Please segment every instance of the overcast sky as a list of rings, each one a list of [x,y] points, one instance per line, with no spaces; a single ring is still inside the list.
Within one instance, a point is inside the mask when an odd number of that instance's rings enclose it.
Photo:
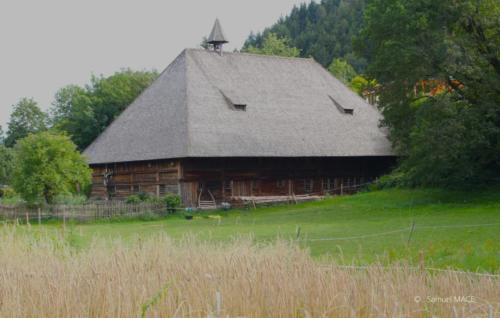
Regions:
[[[241,47],[250,31],[259,31],[277,21],[280,16],[288,14],[293,6],[310,0],[162,0],[42,0],[0,0],[0,123],[5,129],[12,106],[21,96],[33,97],[44,110],[48,108],[57,89],[68,84],[86,84],[92,73],[108,75],[122,68],[163,70],[184,48],[198,46],[203,36],[207,36],[217,16],[230,42],[227,46],[228,50]]]

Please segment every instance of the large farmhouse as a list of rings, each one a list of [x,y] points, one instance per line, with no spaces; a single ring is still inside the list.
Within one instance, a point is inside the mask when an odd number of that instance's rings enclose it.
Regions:
[[[384,131],[379,127],[380,115],[376,108],[363,100],[312,59],[294,58],[223,52],[221,47],[226,41],[217,21],[208,41],[214,49],[186,49],[162,72],[158,79],[135,100],[84,152],[93,170],[92,197],[105,199],[124,198],[135,193],[144,192],[156,195],[175,193],[180,195],[185,205],[194,207],[208,201],[216,204],[244,197],[299,195],[330,192],[334,189],[348,189],[371,180],[387,170],[394,163],[394,156]]]

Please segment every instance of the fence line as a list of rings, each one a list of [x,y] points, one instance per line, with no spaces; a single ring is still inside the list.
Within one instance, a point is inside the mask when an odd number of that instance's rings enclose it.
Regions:
[[[397,266],[393,265],[389,266],[377,265],[363,265],[359,266],[351,265],[341,265],[333,264],[331,265],[320,265],[324,268],[327,269],[335,268],[357,270],[365,270],[372,269],[375,267],[379,267],[383,269],[408,269],[418,271],[424,270],[429,271],[450,273],[457,274],[469,275],[499,279],[500,275],[498,274],[485,273],[465,271],[460,270],[446,269],[442,269],[429,267],[425,267],[421,268],[422,267],[406,266]]]
[[[314,238],[309,239],[307,238],[297,240],[299,241],[327,241],[348,240],[352,240],[359,239],[370,238],[404,232],[411,231],[412,227],[410,227],[384,232],[373,233],[364,235],[344,237]],[[500,223],[487,223],[485,224],[475,224],[453,225],[419,226],[417,225],[413,227],[414,231],[421,229],[429,229],[452,228],[462,228],[477,227],[481,227],[500,226]]]
[[[10,205],[0,205],[0,219],[14,220],[15,219],[26,219],[35,222],[38,220],[52,219],[85,220],[108,218],[124,216],[139,216],[149,212],[157,214],[165,214],[169,211],[164,203],[138,203],[130,204],[118,201],[107,201],[109,202],[89,203],[78,205],[62,205],[62,204],[43,206],[39,208],[22,205],[8,206]]]
[[[343,237],[320,238],[312,239],[303,239],[300,241],[327,241],[346,240],[359,239],[368,238],[387,235],[397,233],[410,231],[410,228],[402,228],[404,229],[400,229],[386,232],[370,234],[357,236]]]

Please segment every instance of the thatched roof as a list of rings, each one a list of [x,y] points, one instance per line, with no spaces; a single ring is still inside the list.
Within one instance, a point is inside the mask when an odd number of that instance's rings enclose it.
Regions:
[[[186,49],[174,60],[151,86],[147,89],[83,152],[92,164],[173,158],[196,157],[276,157],[389,156],[393,154],[385,133],[378,125],[381,117],[376,108],[363,100],[312,59],[289,58],[237,53],[225,53],[221,56],[214,51]]]

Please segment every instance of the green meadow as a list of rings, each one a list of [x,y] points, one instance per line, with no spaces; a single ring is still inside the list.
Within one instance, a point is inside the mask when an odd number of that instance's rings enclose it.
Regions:
[[[82,224],[70,223],[65,225],[57,224],[32,225],[28,231],[45,231],[63,234],[70,244],[78,248],[86,248],[94,240],[112,240],[118,238],[133,242],[161,232],[175,238],[180,238],[186,235],[194,235],[201,239],[225,242],[240,236],[251,236],[256,242],[266,242],[278,239],[293,240],[309,251],[319,261],[334,261],[348,265],[365,265],[377,262],[384,264],[409,263],[415,266],[423,264],[427,267],[498,273],[500,268],[500,187],[473,191],[425,190],[408,190],[394,189],[361,193],[351,196],[325,198],[321,201],[298,204],[225,211],[211,211],[195,213],[193,220],[186,220],[181,213],[150,220],[113,220]]]

